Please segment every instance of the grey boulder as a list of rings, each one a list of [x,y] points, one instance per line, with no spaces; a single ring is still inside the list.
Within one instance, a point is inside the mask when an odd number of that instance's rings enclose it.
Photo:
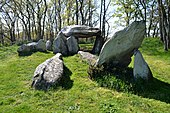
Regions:
[[[67,39],[62,32],[59,32],[56,38],[54,39],[53,44],[53,52],[54,54],[59,53],[60,53],[65,56],[68,55],[68,49],[66,44],[67,40]]]
[[[88,52],[78,51],[78,55],[79,54],[81,59],[84,61],[85,61],[90,65],[94,65],[96,60],[97,60],[98,57],[97,56],[92,54]]]
[[[36,46],[37,48],[37,43],[35,42],[31,42],[33,43],[24,44],[20,46],[17,50],[17,51],[20,57],[21,56],[28,55],[32,54],[32,52],[36,52],[37,51]]]
[[[109,65],[117,67],[127,67],[131,61],[131,57],[133,54],[133,50],[139,48],[142,43],[143,39],[144,39],[145,29],[145,22],[143,21],[136,21],[134,22],[124,29],[115,33],[113,37],[112,37],[104,43],[104,44],[99,55],[99,57],[96,63],[96,66],[100,66],[103,64]]]
[[[35,42],[30,42],[32,43],[28,43],[27,46],[30,46],[31,50],[31,51],[36,52],[37,51],[36,47],[37,49],[37,44],[39,43]]]
[[[49,40],[47,40],[46,45],[46,49],[50,51],[52,51],[52,42]]]
[[[46,44],[44,40],[42,39],[41,39],[37,42],[37,46],[36,47],[37,51],[40,51],[45,52],[46,50]]]
[[[133,74],[135,79],[141,78],[147,81],[152,80],[153,76],[152,77],[152,73],[148,65],[144,59],[140,51],[138,50],[137,49],[134,53],[134,65]]]
[[[59,82],[60,82],[61,79],[63,75],[63,66],[64,68],[63,64],[62,57],[61,53],[57,53],[56,55],[49,59],[44,62],[37,67],[34,73],[32,84],[32,87],[36,88],[34,89],[48,90],[51,86],[55,85]]]
[[[74,36],[71,36],[67,38],[67,43],[68,51],[70,55],[77,54],[77,53],[79,49],[78,43]]]

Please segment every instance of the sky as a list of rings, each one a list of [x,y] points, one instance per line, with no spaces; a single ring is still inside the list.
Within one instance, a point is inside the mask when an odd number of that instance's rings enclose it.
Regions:
[[[124,29],[124,27],[118,25],[117,22],[118,20],[119,22],[119,18],[117,17],[113,17],[112,15],[115,13],[117,6],[115,5],[114,7],[111,3],[106,13],[107,14],[107,18],[108,17],[112,16],[109,20],[108,21],[108,22],[110,26],[110,28],[109,37],[113,36],[115,32],[119,31],[120,30]],[[101,4],[100,0],[95,0],[100,7],[100,2]],[[107,6],[110,0],[106,0],[106,6]],[[100,8],[98,8],[97,12],[100,13]],[[98,25],[95,27],[99,27],[99,23]],[[106,31],[107,29],[107,24],[106,26]]]

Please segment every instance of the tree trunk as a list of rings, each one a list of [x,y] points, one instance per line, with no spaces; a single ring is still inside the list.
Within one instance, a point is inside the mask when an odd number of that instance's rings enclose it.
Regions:
[[[102,8],[103,4],[103,0],[101,0],[100,13],[100,29],[102,29],[102,11],[103,13]]]
[[[105,41],[105,26],[106,18],[105,20],[106,12],[105,0],[103,2],[103,11],[104,9],[103,17],[102,30],[102,35]]]
[[[43,22],[43,26],[41,35],[42,39],[45,38],[44,35],[45,23],[46,16],[47,8],[48,8],[47,5],[46,0],[44,0],[45,9],[44,12]]]
[[[164,44],[164,50],[167,51],[168,51],[168,36],[167,32],[168,34],[167,29],[168,31],[167,27],[168,23],[167,24],[167,19],[165,9],[163,3],[162,5],[162,0],[158,0],[158,3],[160,12],[159,13],[161,18],[159,19],[161,19],[160,22],[161,22],[160,25],[161,25],[160,28],[160,30],[162,26],[162,37]]]
[[[85,21],[83,13],[83,4],[84,0],[80,0],[80,12],[82,21],[81,19],[82,23],[83,26],[85,23]]]
[[[76,0],[76,25],[78,25],[78,0]]]
[[[61,14],[61,2],[62,1],[58,0],[58,23],[59,21],[58,25],[59,23],[58,28],[60,32],[61,30],[62,23]]]

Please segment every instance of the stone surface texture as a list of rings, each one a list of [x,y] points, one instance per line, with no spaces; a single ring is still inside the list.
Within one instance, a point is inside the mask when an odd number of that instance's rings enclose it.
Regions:
[[[63,69],[64,67],[62,59],[62,55],[61,53],[57,53],[56,55],[49,59],[44,62],[38,66],[37,67],[34,73],[32,84],[32,88],[33,86],[36,89],[47,90],[51,87],[50,86],[56,85],[61,79],[63,75]]]
[[[17,51],[19,55],[19,56],[23,56],[32,54],[32,52],[36,52],[37,50],[37,43],[36,42],[32,42],[30,43],[21,45],[17,50]]]
[[[89,65],[91,65],[95,64],[95,60],[96,61],[98,57],[97,56],[92,54],[88,52],[79,51],[78,54],[80,55],[81,59],[87,62],[88,62]]]
[[[140,47],[144,38],[145,30],[145,22],[141,21],[136,21],[134,22],[124,29],[115,33],[110,39],[105,42],[103,46],[99,55],[99,57],[96,63],[96,66],[100,66],[103,64],[110,65],[110,64],[114,66],[123,67],[127,67],[131,61],[131,57],[133,54],[134,49],[136,49]]]
[[[73,36],[78,37],[85,38],[93,36],[96,36],[101,33],[100,29],[98,28],[90,27],[82,25],[71,25],[73,26],[68,26],[64,27],[61,31],[66,37]]]
[[[136,79],[141,78],[147,81],[151,80],[153,78],[152,73],[148,65],[144,59],[140,51],[138,50],[137,49],[134,53],[134,67],[133,72],[135,80]]]
[[[49,40],[47,40],[46,45],[46,49],[50,51],[52,51],[52,42]]]
[[[54,54],[59,53],[60,53],[65,56],[68,55],[68,49],[66,44],[67,40],[67,39],[62,32],[59,32],[56,38],[54,39],[53,44],[53,52]]]
[[[74,36],[71,36],[67,38],[67,42],[66,42],[68,49],[69,55],[72,55],[77,54],[78,50],[79,50],[79,46],[77,41]]]
[[[57,53],[59,52],[63,54],[64,55],[72,55],[73,53],[77,53],[77,43],[75,42],[78,42],[74,40],[70,40],[70,37],[81,38],[86,38],[94,36],[96,36],[96,40],[92,51],[94,54],[99,54],[100,51],[104,41],[103,37],[101,37],[101,30],[98,28],[91,27],[82,25],[73,25],[71,26],[67,26],[62,29],[58,34],[58,36],[54,39],[53,46],[53,53]],[[68,39],[68,42],[66,42],[66,39]],[[74,48],[76,49],[74,52],[73,49]],[[71,41],[75,43],[70,43]],[[67,47],[67,51],[66,49]],[[68,44],[65,44],[66,43]]]
[[[37,42],[37,46],[36,47],[37,51],[40,51],[45,52],[46,50],[46,44],[44,40],[42,39],[41,39]]]

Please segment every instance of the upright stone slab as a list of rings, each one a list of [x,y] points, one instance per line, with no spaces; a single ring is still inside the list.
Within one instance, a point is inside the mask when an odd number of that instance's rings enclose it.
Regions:
[[[46,49],[50,51],[52,51],[52,42],[49,40],[47,40],[46,45]]]
[[[56,38],[54,39],[53,44],[53,52],[54,54],[59,53],[60,53],[65,56],[68,55],[68,49],[66,44],[67,40],[67,39],[62,32],[59,32]]]
[[[101,66],[103,64],[110,65],[110,64],[114,66],[123,67],[127,67],[131,61],[131,57],[133,54],[133,50],[140,47],[144,38],[145,30],[145,22],[141,21],[136,21],[134,22],[124,29],[115,33],[114,36],[107,41],[105,43],[103,46],[99,55],[99,57],[96,63],[97,66]]]
[[[46,44],[44,40],[42,39],[41,39],[37,42],[37,46],[36,47],[37,51],[40,51],[45,52],[46,50]]]
[[[96,38],[92,51],[93,54],[99,54],[104,43],[104,38],[102,36],[98,35],[97,34]]]
[[[71,36],[67,38],[67,44],[69,55],[72,55],[77,54],[77,53],[79,49],[78,43],[74,36]]]
[[[152,73],[148,65],[145,61],[140,51],[138,50],[137,49],[134,53],[134,67],[133,72],[135,80],[136,79],[141,78],[147,81],[151,80],[153,78]]]
[[[49,59],[44,62],[38,66],[37,67],[34,73],[32,84],[32,87],[36,88],[34,89],[48,90],[50,86],[56,85],[61,79],[63,75],[63,64],[62,57],[61,53],[57,53],[56,55]]]

